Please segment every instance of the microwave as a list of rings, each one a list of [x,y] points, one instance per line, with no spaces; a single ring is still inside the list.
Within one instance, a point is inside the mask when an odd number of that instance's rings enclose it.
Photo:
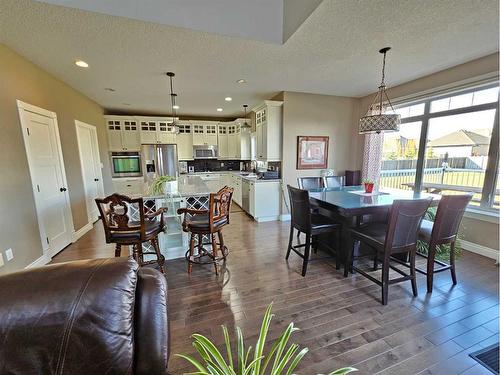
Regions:
[[[142,176],[141,159],[140,152],[110,152],[111,169],[113,178],[126,177],[138,177]]]
[[[218,155],[217,150],[218,152],[217,147],[216,145],[194,145],[193,148],[193,158],[196,159],[217,159]]]

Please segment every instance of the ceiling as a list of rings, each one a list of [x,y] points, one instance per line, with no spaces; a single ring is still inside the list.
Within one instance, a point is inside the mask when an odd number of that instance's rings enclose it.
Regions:
[[[291,26],[282,25],[284,43],[265,41],[247,31],[245,35],[234,36],[234,30],[197,31],[184,27],[172,26],[27,0],[0,0],[0,41],[97,102],[110,111],[169,114],[168,82],[163,72],[172,71],[176,73],[174,84],[181,115],[218,116],[241,116],[241,106],[246,103],[251,107],[281,91],[293,91],[344,96],[363,96],[376,90],[380,79],[380,55],[376,52],[383,46],[391,46],[386,73],[388,85],[400,84],[498,51],[498,0],[418,0],[411,1],[389,0],[324,0],[307,18],[307,10],[298,13],[305,19],[289,17]],[[253,3],[263,14],[268,10],[261,0],[245,0]],[[88,69],[77,68],[73,62],[80,58],[91,64]],[[223,101],[226,96],[234,98],[230,103]],[[197,29],[207,30],[207,25],[198,25]],[[239,78],[245,79],[247,83],[237,84]],[[222,113],[216,112],[217,107],[225,109]],[[109,92],[104,88],[114,88],[116,92]],[[289,0],[297,6],[299,0]],[[161,0],[148,0],[153,3]]]

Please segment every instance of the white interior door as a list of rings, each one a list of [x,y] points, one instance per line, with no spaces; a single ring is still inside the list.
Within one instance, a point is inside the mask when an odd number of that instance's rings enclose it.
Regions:
[[[98,220],[98,211],[95,199],[104,195],[101,168],[96,127],[79,121],[75,120],[82,174],[86,199],[87,212],[90,224]]]
[[[50,258],[72,242],[73,226],[67,184],[58,130],[56,114],[52,112],[18,101],[18,106],[33,188],[43,250]]]

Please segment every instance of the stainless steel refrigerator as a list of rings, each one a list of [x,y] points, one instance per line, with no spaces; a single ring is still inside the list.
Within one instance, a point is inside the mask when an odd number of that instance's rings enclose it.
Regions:
[[[144,178],[147,183],[159,176],[163,176],[168,175],[178,177],[178,168],[177,145],[173,144],[164,145],[150,144],[142,144],[142,163],[144,174]]]

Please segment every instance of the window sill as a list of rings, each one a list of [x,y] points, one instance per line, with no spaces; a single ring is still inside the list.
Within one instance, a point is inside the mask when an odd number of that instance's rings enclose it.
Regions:
[[[495,211],[490,211],[472,208],[467,208],[464,214],[464,217],[492,223],[497,224],[499,224],[499,212]]]

